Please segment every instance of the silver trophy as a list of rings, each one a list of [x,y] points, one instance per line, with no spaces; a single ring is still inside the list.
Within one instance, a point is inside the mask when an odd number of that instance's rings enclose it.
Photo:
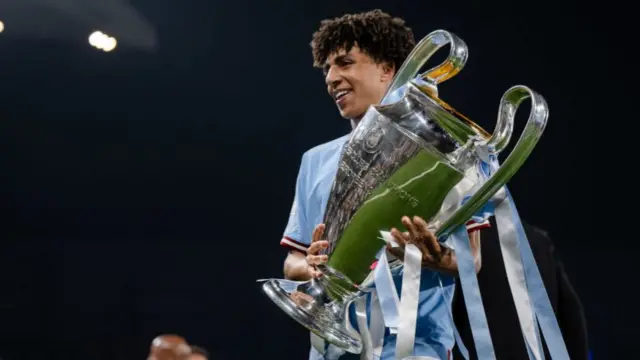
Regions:
[[[380,237],[380,230],[403,227],[400,220],[404,215],[418,215],[425,219],[439,239],[443,239],[464,224],[494,196],[520,168],[540,139],[548,118],[547,104],[539,94],[524,86],[515,86],[507,90],[501,100],[496,128],[492,135],[439,99],[437,85],[456,75],[466,64],[468,49],[463,41],[447,31],[439,30],[429,34],[418,44],[400,69],[381,104],[370,107],[344,148],[325,213],[325,236],[330,245],[325,253],[329,255],[328,263],[318,267],[324,276],[300,285],[293,292],[277,280],[265,281],[262,289],[277,306],[313,333],[348,352],[361,353],[362,340],[348,322],[348,306],[359,297],[364,295],[372,283],[371,266],[386,243]],[[517,144],[500,168],[481,186],[477,169],[482,151],[487,150],[497,155],[510,143],[517,108],[527,97],[532,100],[531,112],[524,130]],[[418,76],[419,70],[434,53],[449,43],[450,47],[449,57],[442,64]],[[468,201],[462,202],[462,196],[476,187],[476,191]]]

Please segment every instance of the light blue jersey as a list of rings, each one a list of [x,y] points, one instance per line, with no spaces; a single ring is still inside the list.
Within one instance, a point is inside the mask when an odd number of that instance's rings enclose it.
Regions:
[[[312,234],[316,225],[322,223],[325,209],[334,178],[337,171],[342,149],[349,138],[350,134],[308,150],[302,157],[296,184],[294,199],[288,223],[280,244],[286,247],[304,252],[311,243]],[[454,287],[454,278],[443,274],[439,274],[424,268],[421,275],[420,296],[414,350],[415,356],[429,356],[441,359],[448,359],[455,342],[450,314],[450,305],[453,299]],[[345,353],[332,345],[326,345],[323,353],[312,347],[310,353],[310,360],[335,360],[360,359],[359,355]],[[381,360],[390,360],[394,358],[396,335],[392,335],[386,330]],[[393,274],[397,292],[401,293],[402,271]],[[467,230],[472,231],[489,225],[488,221],[484,223],[467,223]],[[353,305],[350,310],[350,321],[356,330],[357,327]],[[367,308],[368,316],[370,311],[368,303]],[[442,280],[441,288],[438,279]]]

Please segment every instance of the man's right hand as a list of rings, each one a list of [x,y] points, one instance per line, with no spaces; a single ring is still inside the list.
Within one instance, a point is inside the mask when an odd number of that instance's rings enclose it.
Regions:
[[[328,258],[326,255],[319,255],[320,251],[328,247],[328,241],[322,239],[325,228],[325,224],[320,224],[316,226],[312,235],[312,241],[306,252],[296,251],[294,250],[290,252],[285,261],[284,266],[284,274],[286,279],[298,281],[305,281],[318,277],[322,274],[317,270],[316,266],[327,262]]]
[[[329,244],[327,240],[321,240],[324,234],[325,226],[324,224],[320,224],[315,227],[312,237],[312,242],[307,251],[306,261],[308,265],[308,273],[310,278],[317,278],[321,276],[321,272],[317,270],[316,266],[325,263],[329,260],[327,255],[319,255],[320,251],[327,248]]]

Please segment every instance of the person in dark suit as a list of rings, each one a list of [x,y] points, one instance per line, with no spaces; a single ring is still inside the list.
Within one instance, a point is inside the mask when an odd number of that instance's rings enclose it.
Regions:
[[[520,360],[529,359],[507,278],[502,257],[495,220],[491,218],[491,226],[481,231],[481,268],[478,274],[478,281],[497,359]],[[573,288],[555,251],[552,241],[545,231],[523,222],[524,228],[561,330],[571,360],[588,360],[589,356],[586,323],[581,302]],[[452,307],[453,317],[463,342],[469,352],[470,359],[477,359],[461,287],[457,281],[454,300]],[[464,359],[456,346],[453,352],[453,359]],[[545,343],[544,347],[546,358],[550,358]]]

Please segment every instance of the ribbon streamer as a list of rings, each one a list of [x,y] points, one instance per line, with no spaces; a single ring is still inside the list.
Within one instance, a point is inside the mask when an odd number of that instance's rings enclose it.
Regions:
[[[395,355],[394,359],[405,360],[439,360],[429,356],[413,356],[418,309],[422,268],[422,254],[418,247],[410,243],[405,248],[403,263],[402,293],[399,299],[392,277],[388,260],[384,250],[379,257],[379,260],[374,271],[376,289],[371,292],[371,318],[370,331],[360,332],[363,337],[363,352],[360,360],[371,360],[380,358],[384,339],[384,330],[386,325],[392,333],[397,333]],[[388,231],[381,231],[381,238],[393,247],[398,246]],[[382,319],[389,319],[389,322],[381,322]],[[367,320],[359,320],[359,325]],[[367,348],[366,344],[370,344],[371,348]],[[365,340],[368,335],[372,338]],[[366,319],[366,312],[362,318]]]
[[[530,358],[538,360],[541,359],[541,346],[537,329],[537,325],[527,286],[524,268],[521,260],[520,251],[516,234],[515,225],[511,220],[511,210],[508,203],[504,201],[496,207],[496,214],[495,216],[498,229],[500,246],[508,282],[510,287],[521,329],[524,338],[527,345]]]
[[[540,360],[542,351],[533,310],[531,304],[524,271],[517,245],[518,241],[515,236],[514,221],[504,200],[506,192],[502,188],[480,212],[483,217],[491,216],[495,212],[499,238],[506,273],[511,291],[516,307],[517,314],[530,358]],[[473,259],[470,253],[468,234],[459,229],[451,236],[451,240],[456,246],[460,281],[463,292],[473,338],[479,359],[495,359],[495,354],[477,281]],[[497,170],[498,166],[497,158],[491,149],[481,143],[475,143],[476,154],[480,160],[477,167],[481,181],[470,191],[471,195],[490,178],[493,171]],[[464,359],[468,359],[468,354],[463,352]],[[465,201],[472,197],[467,195]],[[456,339],[459,345],[461,340]]]
[[[533,305],[534,311],[552,359],[561,360],[570,360],[568,352],[556,317],[543,282],[529,243],[519,216],[512,198],[508,190],[506,188],[507,197],[503,203],[510,208],[511,212],[512,221],[515,225],[517,241],[524,270],[530,298]]]
[[[385,326],[389,328],[391,334],[397,333],[397,329],[399,316],[400,301],[394,283],[385,250],[381,255],[374,271],[375,290],[378,295],[379,303],[381,308],[381,312]],[[392,241],[390,233],[381,232],[383,238],[388,242]]]
[[[360,332],[363,339],[363,352],[360,360],[367,360],[378,359],[381,355],[384,338],[384,332],[385,326],[389,328],[391,334],[397,334],[396,341],[395,358],[403,360],[428,360],[433,358],[422,356],[413,356],[418,309],[422,266],[422,253],[418,247],[412,244],[405,245],[403,264],[402,293],[399,299],[393,280],[386,252],[383,248],[374,272],[375,289],[371,294],[371,317],[370,331]],[[389,232],[381,231],[381,238],[393,247],[399,247]],[[366,324],[366,320],[359,320],[359,327],[361,322]],[[384,318],[384,323],[378,320]],[[368,349],[366,344],[371,344]],[[362,316],[366,319],[366,313]]]
[[[494,207],[499,240],[507,277],[529,357],[533,359],[545,359],[538,327],[540,326],[552,359],[561,360],[569,359],[565,344],[529,243],[509,190],[504,186],[485,208]],[[477,319],[478,310],[484,317],[484,309],[481,305],[481,299],[475,295],[480,293],[476,283],[472,279],[475,275],[464,273],[462,269],[470,267],[474,259],[459,254],[461,249],[463,254],[466,250],[456,246],[461,283],[473,336],[479,359],[491,359],[495,357],[491,338],[486,336],[486,319]],[[481,174],[486,182],[492,172],[498,168],[497,156],[481,146],[478,146],[478,155],[483,160],[480,164]],[[458,231],[452,236],[456,244],[467,244],[469,240],[466,232]],[[473,294],[471,299],[467,299],[467,292]]]
[[[422,254],[418,247],[413,244],[407,244],[405,247],[403,266],[404,265],[400,302],[398,332],[396,342],[396,350],[395,354],[397,359],[402,359],[413,355],[416,325],[418,312],[422,258]]]
[[[553,360],[568,360],[569,356],[556,318],[517,210],[508,189],[504,187],[472,218],[479,223],[495,215],[499,240],[509,286],[516,307],[517,315],[530,359],[540,360],[544,358],[539,326]],[[356,300],[356,319],[363,342],[362,360],[380,359],[384,340],[385,327],[389,328],[390,334],[397,334],[395,358],[405,360],[427,360],[433,358],[425,356],[413,356],[419,297],[422,253],[414,244],[407,244],[403,261],[402,296],[398,296],[385,249],[381,249],[378,262],[373,274],[375,287],[368,295]],[[496,358],[480,292],[467,228],[462,224],[446,241],[456,253],[459,277],[478,359],[483,360]],[[478,156],[482,159],[478,165],[481,181],[469,192],[472,193],[499,167],[496,156],[479,146]],[[290,292],[305,282],[276,279],[285,291]],[[469,359],[468,353],[453,323],[456,341],[464,358]],[[381,238],[393,247],[398,246],[388,231],[381,231]],[[367,296],[370,300],[371,319],[368,325],[366,304]],[[324,343],[321,339],[314,345],[321,353]]]
[[[455,247],[459,278],[464,298],[473,338],[476,348],[478,359],[496,359],[489,329],[479,288],[474,261],[470,246],[470,242],[467,230],[465,226],[461,226],[450,236]]]
[[[362,344],[363,348],[361,354],[361,359],[373,359],[373,354],[372,337],[370,334],[369,327],[367,322],[366,305],[366,297],[362,296],[355,301],[355,306],[356,318],[359,331],[361,336]]]
[[[530,294],[519,249],[519,240],[515,231],[515,227],[520,220],[512,217],[510,202],[506,201],[508,193],[505,187],[498,191],[488,205],[495,208],[495,216],[498,232],[498,238],[506,274],[522,332],[529,358],[537,360],[544,359],[544,354],[534,310],[531,304]],[[476,143],[476,153],[481,160],[480,166],[482,179],[486,182],[493,172],[497,171],[499,167],[497,156],[493,150],[482,144]]]

